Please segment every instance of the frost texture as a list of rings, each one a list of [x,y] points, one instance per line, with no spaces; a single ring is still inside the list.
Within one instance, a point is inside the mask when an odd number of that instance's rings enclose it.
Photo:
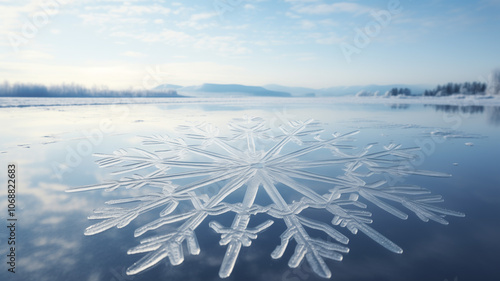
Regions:
[[[425,222],[432,220],[446,225],[445,215],[462,217],[464,214],[439,207],[434,204],[444,201],[437,195],[431,195],[427,189],[411,185],[389,186],[387,177],[414,175],[445,177],[449,175],[438,172],[408,169],[403,164],[412,159],[417,148],[403,148],[399,145],[391,144],[376,152],[371,151],[372,143],[361,149],[346,145],[358,131],[342,134],[326,134],[315,120],[292,121],[272,133],[264,119],[255,116],[232,120],[228,125],[233,133],[230,137],[219,136],[219,130],[212,125],[203,123],[179,128],[183,137],[153,136],[144,139],[144,145],[160,146],[153,153],[142,149],[119,150],[110,155],[98,154],[100,167],[116,167],[116,174],[143,171],[142,175],[137,174],[99,184],[71,189],[70,192],[103,189],[110,191],[120,188],[142,190],[142,196],[108,201],[108,205],[120,205],[125,206],[97,209],[89,219],[103,220],[85,229],[85,235],[93,235],[114,227],[123,228],[144,212],[159,211],[159,217],[135,230],[136,237],[165,225],[177,223],[174,231],[153,236],[141,241],[139,245],[129,250],[128,254],[148,253],[126,270],[128,275],[136,274],[153,266],[168,257],[172,265],[182,264],[184,258],[183,243],[186,242],[188,253],[198,255],[200,250],[195,232],[196,228],[209,217],[214,217],[227,213],[234,213],[233,223],[229,226],[211,220],[208,225],[221,236],[220,245],[228,247],[219,272],[221,279],[230,276],[242,246],[248,247],[257,235],[272,225],[273,219],[252,227],[248,227],[253,216],[266,214],[270,217],[284,221],[286,229],[281,235],[281,243],[270,253],[273,259],[281,258],[292,239],[296,241],[295,251],[288,263],[291,268],[297,267],[305,258],[315,273],[324,278],[331,278],[331,273],[323,259],[341,261],[344,253],[348,253],[348,237],[343,234],[345,228],[353,234],[361,232],[392,252],[401,253],[403,249],[369,226],[372,220],[364,200],[401,219],[407,219],[408,215],[401,208],[409,211]],[[319,209],[331,223],[311,218],[306,209]],[[324,233],[327,239],[310,237],[311,228]],[[227,198],[239,191],[242,195],[242,201],[235,203]],[[292,200],[284,194],[298,194],[298,200]],[[220,186],[216,193],[206,191],[212,186]],[[268,203],[259,205],[259,197],[266,197]]]

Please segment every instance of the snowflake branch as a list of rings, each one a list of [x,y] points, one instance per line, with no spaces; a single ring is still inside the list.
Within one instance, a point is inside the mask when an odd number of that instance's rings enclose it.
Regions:
[[[317,150],[325,147],[326,146],[331,145],[338,141],[342,140],[342,139],[355,134],[359,133],[359,131],[352,131],[354,132],[347,133],[339,136],[335,136],[335,137],[329,140],[321,141],[320,142],[310,146],[284,155],[270,160],[269,163],[270,164],[285,163],[290,160],[304,155]]]
[[[289,169],[283,168],[273,167],[269,169],[276,173],[283,173],[291,177],[295,178],[299,178],[321,182],[340,185],[347,186],[351,184],[351,182],[342,179],[334,178],[317,174],[310,172],[294,169]]]
[[[234,159],[230,157],[214,152],[198,148],[192,145],[187,145],[184,141],[180,142],[175,140],[172,140],[167,137],[145,137],[145,139],[153,139],[153,141],[145,142],[145,144],[165,144],[183,151],[187,151],[218,161],[234,163]],[[162,150],[157,151],[161,152]]]
[[[106,189],[107,191],[111,191],[116,189],[120,187],[129,188],[137,188],[137,186],[143,186],[147,184],[157,186],[164,185],[165,181],[195,177],[203,176],[212,175],[221,171],[221,168],[216,168],[212,169],[206,169],[179,173],[173,174],[148,177],[126,178],[101,184],[89,185],[71,189],[66,190],[66,192],[77,192],[94,190],[101,189]]]
[[[260,183],[257,176],[255,179],[250,180],[247,186],[241,209],[243,212],[237,214],[232,224],[231,228],[224,228],[216,222],[211,222],[210,225],[216,232],[222,234],[220,244],[225,245],[229,244],[220,269],[219,274],[220,278],[225,278],[229,277],[234,267],[242,245],[248,248],[251,244],[251,239],[257,239],[257,233],[262,231],[271,225],[274,222],[269,220],[259,226],[253,230],[247,228],[250,218],[250,214],[245,211],[250,209],[254,203]]]
[[[342,255],[335,251],[338,251],[346,253],[349,251],[347,247],[341,246],[331,246],[335,244],[325,242],[320,244],[310,237],[302,226],[302,224],[295,214],[290,214],[283,218],[288,228],[285,235],[282,238],[282,244],[276,248],[272,255],[273,258],[279,258],[288,244],[288,240],[293,237],[298,242],[294,254],[289,261],[289,266],[293,268],[297,267],[305,256],[312,268],[319,276],[326,278],[331,278],[331,272],[324,261],[322,257],[332,258],[338,260],[342,260]],[[291,211],[287,203],[279,193],[267,175],[261,177],[263,186],[273,202],[277,207],[285,212],[289,212]],[[329,246],[325,248],[325,243]]]
[[[263,158],[263,160],[268,160],[273,157],[276,156],[287,143],[292,140],[292,138],[299,134],[299,133],[305,129],[306,129],[307,125],[313,122],[315,120],[311,119],[304,122],[297,123],[295,126],[293,131],[287,134],[285,138],[284,138],[278,143],[269,150]]]
[[[244,174],[242,178],[236,177],[226,184],[217,195],[213,197],[203,205],[203,209],[194,210],[190,212],[171,218],[161,218],[136,230],[134,234],[136,237],[141,235],[147,231],[155,229],[165,224],[185,219],[189,219],[179,227],[176,232],[166,238],[161,238],[152,244],[147,244],[140,247],[140,252],[136,249],[132,249],[127,253],[131,254],[141,252],[151,252],[130,267],[126,273],[130,275],[135,274],[153,266],[169,255],[172,265],[180,264],[183,259],[181,243],[186,237],[186,233],[194,235],[194,231],[205,218],[210,215],[211,209],[217,206],[223,199],[246,183],[254,175],[254,171],[247,170]],[[216,210],[216,214],[220,214],[221,210]]]

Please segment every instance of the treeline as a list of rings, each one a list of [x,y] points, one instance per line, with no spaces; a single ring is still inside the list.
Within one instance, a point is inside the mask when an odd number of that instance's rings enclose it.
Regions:
[[[392,88],[392,89],[388,91],[387,95],[394,96],[402,95],[406,96],[410,96],[411,94],[411,90],[408,88]]]
[[[431,90],[424,90],[424,96],[449,96],[455,94],[473,95],[480,94],[485,94],[487,89],[487,83],[473,82],[471,83],[467,82],[465,83],[450,83],[443,85],[438,85],[435,89]]]
[[[99,87],[95,86],[91,88],[87,88],[83,86],[75,84],[66,84],[51,86],[47,86],[39,84],[33,84],[17,83],[11,84],[7,82],[2,83],[4,84],[0,84],[0,97],[180,97],[175,90],[136,90],[132,89],[120,90],[111,90],[106,87]]]

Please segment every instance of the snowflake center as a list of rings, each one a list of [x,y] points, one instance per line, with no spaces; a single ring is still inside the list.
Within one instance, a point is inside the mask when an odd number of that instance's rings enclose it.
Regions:
[[[265,163],[263,162],[258,162],[256,163],[251,163],[250,166],[251,167],[255,169],[261,169],[265,168]]]
[[[263,153],[254,153],[253,155],[249,155],[249,157],[246,161],[248,166],[253,169],[262,169],[266,168],[266,162],[267,162],[264,158]]]

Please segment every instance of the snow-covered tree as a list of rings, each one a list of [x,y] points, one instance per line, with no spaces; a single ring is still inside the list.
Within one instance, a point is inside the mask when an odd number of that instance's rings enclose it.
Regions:
[[[492,71],[489,77],[489,81],[487,90],[487,94],[494,95],[500,95],[500,69],[495,69],[497,70]]]
[[[360,91],[354,96],[359,97],[373,96],[373,94],[372,93],[365,90],[362,90]]]

